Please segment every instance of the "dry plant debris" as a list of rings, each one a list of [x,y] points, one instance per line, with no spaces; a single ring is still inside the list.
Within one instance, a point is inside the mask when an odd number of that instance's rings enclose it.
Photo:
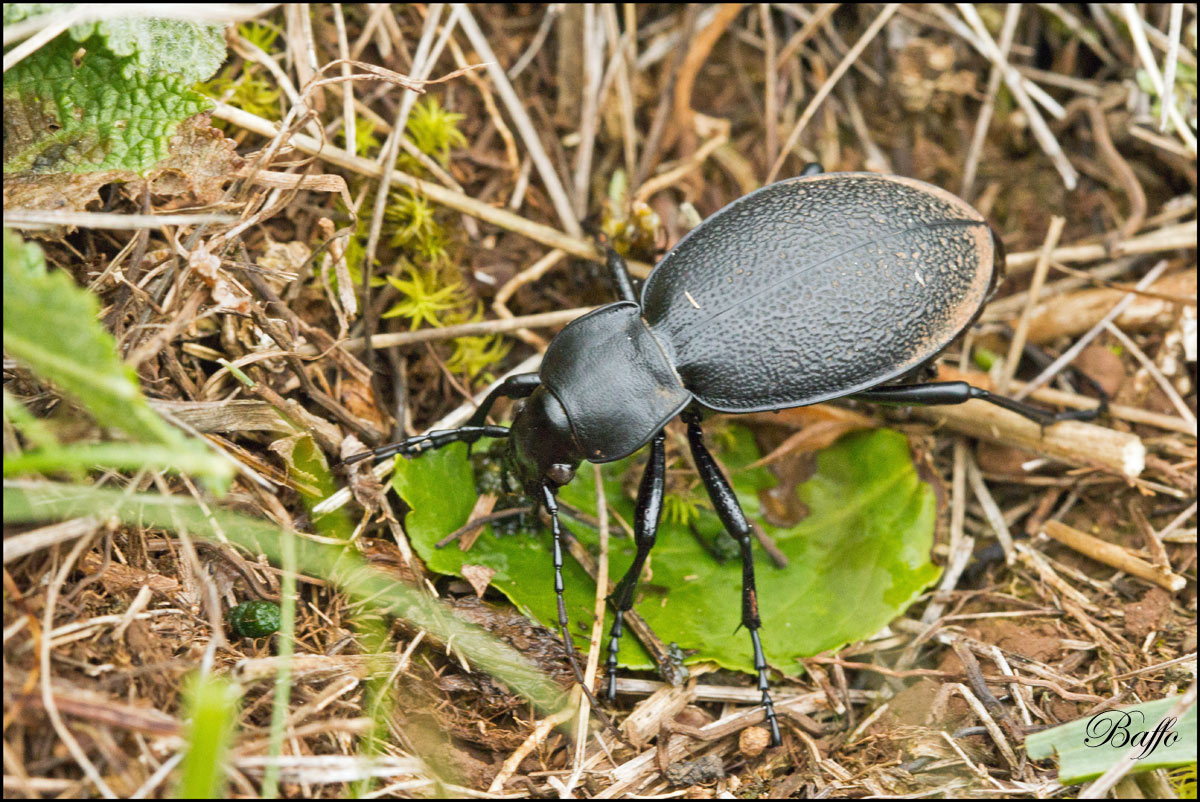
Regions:
[[[557,327],[610,298],[582,220],[603,226],[643,274],[695,218],[812,160],[831,170],[881,170],[912,176],[960,193],[991,219],[1008,249],[1009,278],[986,313],[940,368],[1045,404],[1084,408],[1095,398],[1060,380],[1068,364],[1087,373],[1113,398],[1109,417],[1042,429],[993,408],[801,410],[754,423],[767,464],[792,488],[810,471],[805,455],[849,431],[886,424],[903,430],[938,497],[940,583],[876,638],[804,660],[805,675],[774,686],[786,743],[765,749],[751,682],[698,665],[679,687],[622,675],[613,717],[623,736],[531,703],[477,666],[461,644],[349,593],[336,574],[285,570],[277,548],[82,512],[64,521],[5,522],[4,792],[16,796],[166,796],[176,792],[187,727],[183,678],[196,669],[235,680],[242,694],[223,778],[233,796],[536,796],[1062,796],[1053,762],[1027,760],[1022,743],[1032,731],[1196,688],[1196,10],[1194,5],[570,4],[252,7],[253,20],[220,20],[230,55],[206,88],[212,112],[191,108],[145,164],[76,171],[55,167],[87,148],[37,144],[51,110],[10,94],[9,63],[51,47],[83,60],[54,14],[6,37],[4,223],[38,239],[47,264],[99,298],[103,323],[155,411],[239,466],[225,497],[163,465],[70,468],[40,478],[9,468],[46,441],[103,445],[114,438],[60,389],[5,353],[5,493],[66,480],[236,511],[298,533],[302,543],[339,543],[396,582],[491,633],[567,692],[573,684],[560,641],[491,595],[485,569],[466,584],[429,574],[405,538],[405,511],[373,470],[336,468],[343,457],[392,438],[461,423],[492,378],[531,368]],[[245,600],[277,601],[295,586],[294,639],[237,637],[222,625],[222,612]],[[1188,789],[1162,770],[1107,778],[1090,790],[1122,796],[1182,796]],[[1062,358],[1050,369],[1020,356],[1026,343]],[[275,679],[290,676],[290,697],[277,711]],[[10,148],[29,164],[9,175]]]

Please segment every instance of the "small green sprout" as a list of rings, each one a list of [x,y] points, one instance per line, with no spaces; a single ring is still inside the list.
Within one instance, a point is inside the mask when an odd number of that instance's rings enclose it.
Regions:
[[[238,35],[248,42],[266,53],[271,53],[273,45],[282,31],[279,27],[271,23],[256,20],[252,20],[240,24],[237,29]]]
[[[355,154],[364,155],[377,152],[381,145],[380,139],[375,133],[375,121],[359,116],[355,122]],[[336,135],[335,141],[342,146],[345,146],[345,130],[340,128]]]
[[[984,371],[990,371],[995,364],[1000,359],[999,355],[983,346],[976,346],[972,353],[972,360],[978,368]]]
[[[405,187],[389,194],[389,203],[385,206],[384,220],[395,227],[388,244],[394,247],[417,246],[435,236],[440,230],[434,216],[434,209],[428,201]]]
[[[451,147],[465,147],[466,139],[457,124],[465,118],[464,114],[443,110],[436,97],[431,97],[415,104],[409,117],[406,130],[414,145],[422,152],[434,158],[443,165],[448,165]]]
[[[699,517],[699,509],[693,499],[674,493],[669,493],[664,496],[663,518],[666,522],[686,526],[695,522]]]
[[[439,286],[438,277],[432,272],[407,264],[401,277],[387,276],[386,281],[404,296],[381,316],[385,318],[404,317],[411,319],[411,329],[415,330],[423,323],[436,327],[443,325],[438,313],[448,312],[464,306],[467,300],[465,289],[461,283],[456,281]]]
[[[505,357],[511,349],[511,343],[506,342],[500,335],[489,335],[462,337],[453,340],[454,351],[446,363],[448,369],[473,379],[486,369]]]
[[[197,84],[195,88],[198,92],[254,115],[270,120],[280,120],[279,100],[281,92],[275,85],[265,78],[258,75],[252,65],[245,66],[234,64],[224,68],[218,76],[208,81]],[[213,124],[219,127],[224,121],[214,120]]]

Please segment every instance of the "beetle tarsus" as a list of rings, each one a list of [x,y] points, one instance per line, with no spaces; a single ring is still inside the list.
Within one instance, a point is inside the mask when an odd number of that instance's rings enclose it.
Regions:
[[[624,611],[614,605],[614,621],[610,633],[610,638],[606,663],[606,673],[607,677],[606,694],[607,701],[614,702],[616,698],[616,676],[618,665],[618,656],[620,640],[623,634],[623,625]]]
[[[761,703],[764,709],[765,720],[770,729],[772,746],[781,746],[782,740],[774,705],[769,691],[770,687],[768,672],[768,667],[757,629],[750,629],[754,656],[755,667],[758,677],[758,682],[757,686],[761,693]]]

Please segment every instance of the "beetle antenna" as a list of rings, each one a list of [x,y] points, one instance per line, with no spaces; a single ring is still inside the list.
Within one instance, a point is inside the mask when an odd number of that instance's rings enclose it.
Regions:
[[[548,483],[542,483],[542,504],[550,517],[553,536],[553,560],[559,629],[575,679],[600,722],[613,732],[622,743],[632,746],[623,733],[619,730],[602,710],[596,698],[584,679],[577,657],[577,652],[573,640],[570,636],[564,594],[564,584],[562,575],[563,553],[563,536],[558,515],[558,506],[554,491]]]

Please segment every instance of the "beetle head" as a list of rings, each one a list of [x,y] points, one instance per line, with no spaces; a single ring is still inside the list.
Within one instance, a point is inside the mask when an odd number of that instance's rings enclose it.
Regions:
[[[578,448],[566,414],[558,400],[543,387],[538,387],[517,411],[511,428],[510,439],[515,471],[527,494],[538,499],[542,483],[548,481],[557,488],[570,482],[580,461]]]

